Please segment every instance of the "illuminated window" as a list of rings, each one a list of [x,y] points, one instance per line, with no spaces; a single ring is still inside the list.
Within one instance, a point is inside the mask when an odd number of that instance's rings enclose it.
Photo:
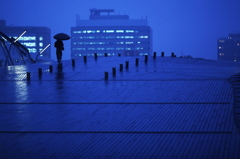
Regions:
[[[134,42],[126,42],[126,44],[134,44]]]
[[[221,53],[218,55],[223,56],[224,56],[224,53]]]
[[[95,48],[88,48],[88,50],[95,50]]]
[[[134,33],[134,30],[126,30],[126,33]]]
[[[124,33],[124,30],[116,30],[116,33]]]
[[[142,42],[137,42],[139,44]]]
[[[106,30],[106,33],[114,33],[114,30]]]
[[[232,39],[232,37],[228,37],[228,39]]]
[[[100,33],[100,30],[96,30],[96,33]]]
[[[125,48],[125,50],[131,50],[131,48]]]
[[[125,38],[134,38],[134,36],[125,36]]]
[[[148,36],[139,36],[139,38],[148,38]]]
[[[219,49],[223,49],[223,47],[219,47]]]
[[[74,48],[71,50],[86,50],[86,48]]]
[[[88,36],[85,38],[90,39],[95,39],[95,36]]]
[[[36,37],[34,36],[23,36],[19,38],[19,41],[36,41]],[[16,39],[18,37],[13,37]]]
[[[235,63],[237,60],[234,60]]]
[[[116,48],[116,50],[124,50],[124,48]]]
[[[117,36],[117,38],[124,38],[124,36]]]
[[[39,41],[42,41],[43,39],[43,37],[39,37]]]
[[[39,43],[39,47],[43,47],[43,43]]]
[[[28,47],[29,53],[36,53],[38,51],[34,48],[29,48]]]
[[[237,43],[237,46],[240,46],[240,43]]]
[[[114,50],[114,48],[106,48],[106,50]]]
[[[97,48],[97,50],[105,50],[105,48]]]
[[[106,39],[110,39],[115,38],[115,36],[106,36]]]
[[[226,41],[224,40],[219,40],[220,43],[224,43]]]
[[[27,46],[28,47],[35,47],[36,45],[36,43],[34,42],[24,42],[20,44]]]

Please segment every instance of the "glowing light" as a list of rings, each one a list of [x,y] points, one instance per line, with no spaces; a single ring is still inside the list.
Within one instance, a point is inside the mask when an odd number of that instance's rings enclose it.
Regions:
[[[41,54],[51,45],[49,44],[39,53]]]
[[[18,41],[18,39],[22,37],[26,32],[25,30],[19,37],[18,35],[18,37],[14,42],[14,43]]]

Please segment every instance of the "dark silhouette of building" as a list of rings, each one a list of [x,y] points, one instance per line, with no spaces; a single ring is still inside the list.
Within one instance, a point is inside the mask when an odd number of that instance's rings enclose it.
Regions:
[[[15,38],[15,39],[25,31],[27,32],[22,36],[22,37],[18,39],[18,42],[25,46],[28,50],[32,58],[35,58],[37,54],[43,50],[47,45],[51,43],[51,31],[49,28],[45,27],[41,27],[21,26],[7,26],[5,20],[0,20],[0,31],[7,35],[7,36]],[[51,57],[51,49],[47,49],[39,56],[42,56],[50,59]]]
[[[219,38],[218,41],[218,60],[233,61],[240,61],[240,34],[229,34],[229,37],[227,38]]]
[[[115,11],[112,9],[90,9],[90,15],[89,20],[80,20],[77,16],[76,27],[71,27],[71,45],[72,49],[71,54],[72,58],[76,58],[82,56],[93,56],[96,52],[99,56],[103,56],[105,52],[106,53],[111,56],[118,55],[119,53],[125,56],[151,55],[152,51],[152,30],[148,23],[147,19],[129,19],[129,15],[111,15],[111,13]]]

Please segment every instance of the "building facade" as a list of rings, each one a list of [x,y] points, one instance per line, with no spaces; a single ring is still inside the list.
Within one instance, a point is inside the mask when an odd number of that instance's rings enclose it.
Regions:
[[[218,41],[218,60],[233,61],[240,61],[240,34],[229,34],[229,37],[227,38],[219,38]]]
[[[93,56],[95,52],[99,56],[103,56],[105,52],[110,56],[115,56],[121,54],[124,56],[131,56],[152,55],[152,29],[148,24],[147,19],[129,19],[129,15],[111,15],[109,14],[115,10],[110,9],[90,9],[90,15],[89,20],[81,20],[77,18],[76,27],[71,27],[71,58],[77,58],[83,56]]]
[[[51,31],[49,28],[45,27],[38,27],[18,26],[6,26],[6,21],[2,20],[0,20],[0,31],[7,35],[7,36],[15,38],[15,39],[25,31],[27,32],[22,36],[22,37],[18,39],[18,43],[19,42],[27,48],[32,58],[35,58],[37,54],[43,50],[47,45],[51,43]],[[45,50],[40,56],[42,56],[50,59],[51,57],[51,49],[49,48]]]

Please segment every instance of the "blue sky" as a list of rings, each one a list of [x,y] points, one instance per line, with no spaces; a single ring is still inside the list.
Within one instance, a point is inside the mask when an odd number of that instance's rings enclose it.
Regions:
[[[70,28],[75,26],[76,14],[79,14],[81,19],[88,19],[90,13],[89,8],[108,9],[114,9],[117,14],[128,14],[131,19],[140,19],[147,16],[149,23],[153,30],[153,50],[159,53],[163,51],[169,56],[173,51],[179,57],[181,54],[210,59],[217,59],[217,39],[221,37],[227,37],[229,33],[236,33],[240,32],[240,8],[240,0],[143,0],[139,1],[135,0],[124,0],[120,1],[112,0],[90,0],[86,1],[80,0],[40,0],[42,1],[24,0],[19,1],[13,0],[0,0],[0,19],[7,21],[7,25],[22,26],[42,26],[49,27],[52,32],[52,36],[60,32],[64,32],[70,35]],[[63,57],[65,59],[70,59],[70,41],[65,41],[65,49]],[[53,59],[55,59],[55,51],[53,45],[51,45]],[[54,38],[51,43],[54,44]]]

